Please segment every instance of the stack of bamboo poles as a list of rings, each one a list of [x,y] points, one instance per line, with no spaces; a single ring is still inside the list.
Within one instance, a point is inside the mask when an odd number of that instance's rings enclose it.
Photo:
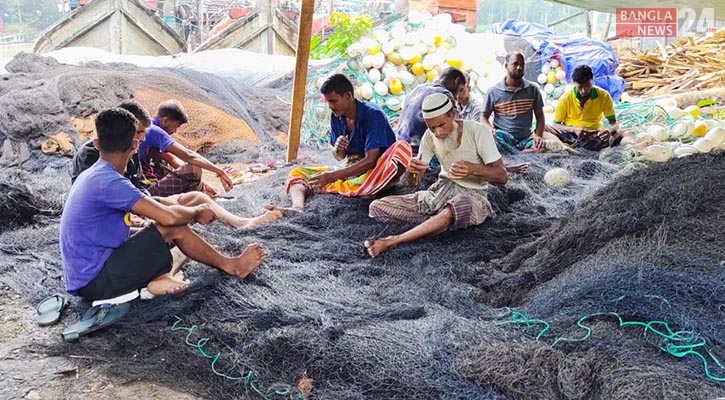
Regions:
[[[636,53],[620,58],[620,64],[616,72],[627,82],[626,90],[634,94],[649,96],[664,94],[680,93],[725,85],[725,28],[721,28],[716,32],[705,37],[695,39],[691,37],[687,39],[681,39],[666,46],[659,45],[657,50]]]

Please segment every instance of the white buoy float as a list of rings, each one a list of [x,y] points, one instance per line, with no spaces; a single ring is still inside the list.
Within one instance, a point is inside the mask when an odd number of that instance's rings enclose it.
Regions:
[[[665,141],[669,138],[669,134],[664,126],[656,124],[649,126],[646,132],[655,142],[661,142]]]
[[[555,187],[562,187],[568,185],[572,179],[570,173],[566,169],[562,168],[553,168],[545,173],[544,178],[545,183],[550,186]]]
[[[670,147],[666,145],[660,144],[655,144],[649,146],[642,151],[642,156],[645,160],[653,162],[664,162],[668,160],[672,155],[672,151]]]
[[[705,134],[704,139],[711,141],[714,147],[718,146],[725,141],[725,128],[721,127],[716,127],[711,129]]]

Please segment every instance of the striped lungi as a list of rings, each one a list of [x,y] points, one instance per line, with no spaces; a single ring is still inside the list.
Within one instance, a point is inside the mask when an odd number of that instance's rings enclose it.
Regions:
[[[379,157],[374,168],[359,176],[333,182],[325,186],[320,192],[327,193],[336,193],[348,197],[365,196],[374,195],[387,187],[392,180],[398,173],[399,166],[407,168],[412,156],[411,146],[405,141],[397,141],[386,150],[384,154]],[[329,167],[297,167],[290,171],[285,187],[287,192],[292,184],[302,184],[307,185],[307,181],[316,174],[328,171]]]
[[[487,217],[492,215],[491,207],[487,197],[487,190],[466,188],[447,178],[440,178],[427,190],[405,195],[389,196],[373,201],[369,207],[369,217],[381,222],[399,222],[419,224],[442,211],[446,206],[450,206],[454,220],[449,229],[454,230],[462,229],[483,223]]]

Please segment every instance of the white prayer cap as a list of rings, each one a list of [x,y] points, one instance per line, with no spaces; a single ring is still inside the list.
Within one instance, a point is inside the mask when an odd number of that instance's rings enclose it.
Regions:
[[[442,93],[434,93],[425,98],[422,104],[422,115],[424,119],[431,119],[445,114],[453,109],[453,104],[449,97]]]

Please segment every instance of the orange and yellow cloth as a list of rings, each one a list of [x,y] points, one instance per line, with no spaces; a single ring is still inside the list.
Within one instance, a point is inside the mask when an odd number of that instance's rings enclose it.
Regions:
[[[373,195],[384,189],[397,174],[399,165],[407,168],[412,157],[412,148],[406,141],[397,141],[386,150],[378,159],[375,167],[359,176],[333,182],[327,185],[322,189],[322,193],[336,193],[348,197],[366,196]],[[285,187],[287,192],[292,184],[299,183],[305,184],[310,178],[316,174],[328,171],[330,167],[297,167],[290,171]]]

